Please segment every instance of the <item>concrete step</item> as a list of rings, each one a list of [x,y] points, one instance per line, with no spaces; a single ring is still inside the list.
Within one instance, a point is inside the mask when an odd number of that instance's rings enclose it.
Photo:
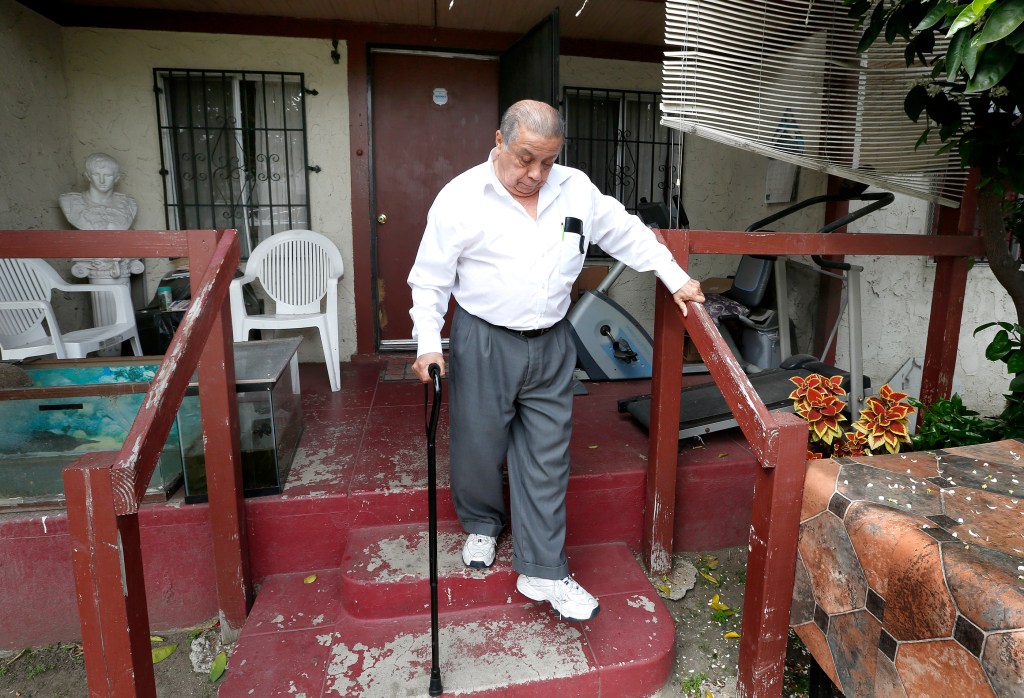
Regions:
[[[452,562],[461,551],[461,535],[443,527],[441,534],[443,556],[439,574],[440,666],[446,694],[521,696],[648,696],[666,681],[673,661],[674,626],[671,617],[627,547],[620,543],[581,546],[567,549],[574,577],[601,600],[601,613],[589,622],[573,623],[560,620],[549,604],[529,601],[515,591],[515,574],[508,568],[509,544],[503,541],[496,564],[489,571],[459,571]],[[343,567],[316,572],[316,579],[306,583],[310,573],[271,576],[265,580],[231,660],[219,696],[426,696],[429,683],[431,648],[425,530],[422,536],[410,526],[354,531]]]
[[[342,563],[341,597],[346,611],[355,617],[384,618],[430,612],[428,527],[425,523],[361,529],[351,535]],[[511,568],[512,549],[510,535],[499,537],[495,563],[487,569],[468,568],[463,562],[461,555],[465,534],[458,522],[438,522],[438,595],[440,612],[483,605],[499,605],[510,601],[517,576]]]

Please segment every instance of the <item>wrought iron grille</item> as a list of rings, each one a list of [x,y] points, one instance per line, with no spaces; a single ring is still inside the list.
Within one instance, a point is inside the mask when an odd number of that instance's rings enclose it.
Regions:
[[[586,172],[601,191],[616,198],[631,212],[636,212],[639,204],[645,202],[664,202],[672,212],[677,207],[679,188],[677,165],[673,160],[673,142],[680,137],[673,130],[660,125],[660,93],[652,92],[564,87],[563,102],[567,133],[564,157],[566,164]]]
[[[301,73],[155,69],[154,88],[157,99],[166,224],[169,229],[237,228],[241,236],[243,257],[271,234],[297,228],[309,228],[310,216],[304,79]]]

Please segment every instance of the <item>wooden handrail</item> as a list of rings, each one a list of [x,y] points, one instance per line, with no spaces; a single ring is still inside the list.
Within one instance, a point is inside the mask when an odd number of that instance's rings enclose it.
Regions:
[[[206,447],[210,516],[222,636],[231,641],[243,624],[251,599],[239,449],[230,318],[226,311],[229,284],[240,260],[237,231],[29,231],[1,230],[0,258],[188,257],[192,278],[192,300],[153,381],[144,387],[146,395],[120,452],[89,453],[65,468],[64,480],[71,551],[89,695],[124,696],[155,696],[137,505],[151,478],[186,389],[198,366],[200,402]],[[116,392],[141,392],[142,386],[122,386]]]
[[[808,433],[806,422],[787,412],[769,412],[732,355],[706,310],[699,304],[689,302],[685,319],[668,293],[660,284],[656,293],[650,444],[642,555],[652,575],[665,574],[671,567],[675,513],[678,424],[684,330],[696,347],[759,462],[755,476],[738,675],[739,695],[776,698],[781,695],[788,623],[794,577]],[[847,255],[851,254],[935,256],[937,265],[921,399],[932,399],[951,382],[969,258],[984,254],[981,239],[964,235],[821,234],[667,230],[655,231],[685,269],[692,254]]]
[[[237,233],[232,230],[221,236],[210,262],[201,277],[199,293],[193,295],[184,317],[169,346],[114,464],[115,511],[120,515],[137,511],[157,464],[160,451],[177,416],[177,412],[206,344],[206,339],[217,317],[216,309],[221,307],[227,299],[230,282],[238,266],[240,257]],[[149,458],[141,459],[140,454],[148,454]]]
[[[777,424],[720,334],[711,316],[702,304],[691,301],[688,305],[688,315],[683,321],[688,334],[703,359],[713,380],[720,390],[757,459],[762,467],[774,467],[772,448],[778,436]]]

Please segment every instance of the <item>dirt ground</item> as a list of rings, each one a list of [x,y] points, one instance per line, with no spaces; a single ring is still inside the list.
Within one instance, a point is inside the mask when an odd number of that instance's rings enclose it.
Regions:
[[[744,586],[746,582],[746,547],[738,547],[696,554],[676,554],[673,564],[673,578],[652,580],[664,597],[687,566],[692,566],[694,585],[680,600],[664,600],[676,623],[676,653],[674,665],[669,680],[655,698],[733,698],[737,695],[735,684],[737,669]],[[798,638],[791,631],[784,679],[783,698],[808,698],[809,655]],[[725,637],[730,632],[737,633],[737,637]],[[711,606],[717,594],[717,608]]]
[[[88,694],[81,644],[60,644],[47,647],[27,649],[21,652],[0,654],[0,698],[16,697],[23,698],[86,698]],[[197,674],[193,670],[190,654],[191,641],[200,635],[220,632],[207,623],[199,628],[161,634],[150,637],[154,648],[178,646],[167,658],[154,665],[157,693],[162,698],[203,698],[217,695],[217,686],[209,681],[209,674]]]
[[[746,548],[730,548],[698,554],[680,554],[675,557],[673,578],[651,580],[665,594],[686,584],[676,584],[682,577],[687,585],[692,578],[694,585],[680,600],[665,600],[676,624],[676,656],[670,679],[654,698],[734,698],[739,639],[724,637],[728,632],[740,632],[744,587],[746,579]],[[0,655],[0,698],[85,698],[87,694],[84,666],[80,644],[63,644]],[[154,667],[158,694],[162,698],[201,698],[217,695],[217,685],[210,682],[208,674],[194,673],[190,657],[191,641],[200,636],[208,637],[219,632],[208,623],[198,628],[162,634],[153,638],[153,648],[177,645],[177,649]],[[791,632],[783,696],[787,698],[807,698],[808,654]],[[717,593],[717,608],[711,606]]]

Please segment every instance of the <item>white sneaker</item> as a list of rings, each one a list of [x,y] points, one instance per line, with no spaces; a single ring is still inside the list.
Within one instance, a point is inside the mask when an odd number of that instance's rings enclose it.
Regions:
[[[599,612],[599,604],[596,598],[589,593],[570,576],[557,580],[552,580],[520,575],[517,582],[517,588],[520,593],[534,601],[548,601],[563,618],[574,621],[585,621],[594,618]]]
[[[494,562],[496,554],[496,538],[479,534],[469,534],[464,545],[462,553],[463,561],[467,566],[478,569],[489,568]]]

